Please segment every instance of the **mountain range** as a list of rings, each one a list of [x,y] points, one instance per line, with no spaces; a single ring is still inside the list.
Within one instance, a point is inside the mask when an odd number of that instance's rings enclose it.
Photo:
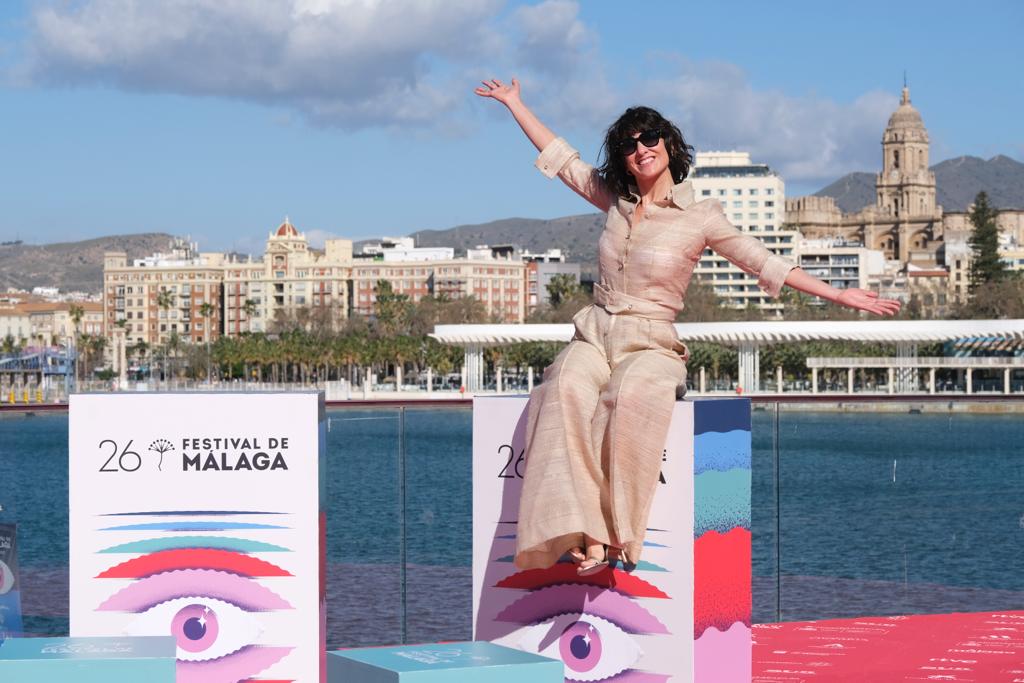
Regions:
[[[42,245],[29,245],[18,242],[0,244],[0,292],[10,287],[30,290],[34,286],[55,286],[65,291],[99,292],[102,286],[102,257],[104,251],[127,251],[130,259],[143,257],[166,249],[171,236],[162,232],[104,237],[84,241]],[[481,224],[463,225],[441,230],[426,230],[410,233],[418,247],[451,246],[459,253],[478,245],[513,244],[534,252],[542,252],[550,248],[561,248],[569,260],[581,263],[584,273],[596,273],[598,238],[603,225],[603,214],[590,213],[551,219],[508,218]],[[985,190],[994,206],[1001,208],[1024,208],[1024,163],[1000,154],[988,160],[967,156],[946,160],[930,168],[936,177],[938,203],[947,211],[965,211],[979,190]],[[875,173],[853,172],[841,178],[814,194],[833,197],[844,212],[854,212],[875,202]]]
[[[79,291],[98,293],[102,288],[103,255],[105,251],[127,251],[129,259],[146,257],[158,251],[166,251],[173,236],[161,233],[142,233],[137,234],[109,236],[82,241],[35,245],[27,244],[17,241],[0,244],[0,293],[10,288],[29,290],[38,286],[56,286],[62,291]]]
[[[1024,164],[1004,155],[999,155],[987,160],[972,156],[962,156],[944,161],[931,167],[936,179],[936,201],[947,212],[967,210],[979,191],[984,190],[988,195],[990,204],[1000,208],[1024,208]],[[874,173],[854,172],[844,176],[817,192],[815,196],[832,196],[841,210],[848,213],[856,212],[868,205],[874,205],[876,198]]]

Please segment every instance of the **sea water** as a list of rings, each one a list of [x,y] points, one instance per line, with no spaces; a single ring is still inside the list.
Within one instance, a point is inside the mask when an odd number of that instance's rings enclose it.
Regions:
[[[753,416],[754,621],[1024,608],[1024,465],[1024,419],[1020,415],[775,412],[774,404],[758,404]],[[471,639],[471,414],[468,408],[427,407],[331,410],[328,440],[328,643],[332,647]],[[68,491],[67,415],[62,413],[0,415],[0,520],[19,522],[19,557],[26,631],[41,635],[67,635]]]

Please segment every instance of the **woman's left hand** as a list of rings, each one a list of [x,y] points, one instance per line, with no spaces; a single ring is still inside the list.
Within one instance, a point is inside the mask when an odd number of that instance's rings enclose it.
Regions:
[[[883,316],[892,316],[899,312],[901,305],[901,301],[894,299],[880,298],[876,292],[858,288],[845,288],[835,300],[837,304]]]

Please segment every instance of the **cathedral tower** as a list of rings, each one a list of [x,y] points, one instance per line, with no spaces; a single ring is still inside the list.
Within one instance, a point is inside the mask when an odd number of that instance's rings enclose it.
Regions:
[[[929,170],[929,139],[920,114],[910,101],[909,90],[904,84],[900,105],[890,117],[882,138],[883,156],[882,172],[876,176],[877,207],[901,221],[914,217],[933,216],[936,212],[936,186],[934,173]]]

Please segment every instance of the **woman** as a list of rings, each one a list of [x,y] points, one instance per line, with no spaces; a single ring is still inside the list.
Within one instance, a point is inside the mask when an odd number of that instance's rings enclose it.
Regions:
[[[484,81],[475,93],[502,102],[540,153],[536,166],[548,177],[559,176],[568,186],[608,215],[599,244],[599,280],[594,289],[595,303],[574,316],[575,337],[544,372],[544,381],[531,396],[528,411],[526,471],[519,513],[515,564],[522,569],[549,567],[568,551],[582,576],[607,568],[609,548],[616,549],[624,563],[638,562],[678,385],[685,383],[686,348],[676,337],[674,324],[694,268],[707,246],[758,278],[761,289],[776,297],[783,284],[841,305],[881,315],[895,315],[901,304],[860,288],[837,289],[813,277],[729,224],[717,199],[695,202],[691,184],[685,181],[693,157],[678,128],[651,108],[630,108],[608,129],[603,148],[605,161],[599,169],[581,161],[577,152],[553,133],[523,104],[517,79],[509,86],[497,80]]]

